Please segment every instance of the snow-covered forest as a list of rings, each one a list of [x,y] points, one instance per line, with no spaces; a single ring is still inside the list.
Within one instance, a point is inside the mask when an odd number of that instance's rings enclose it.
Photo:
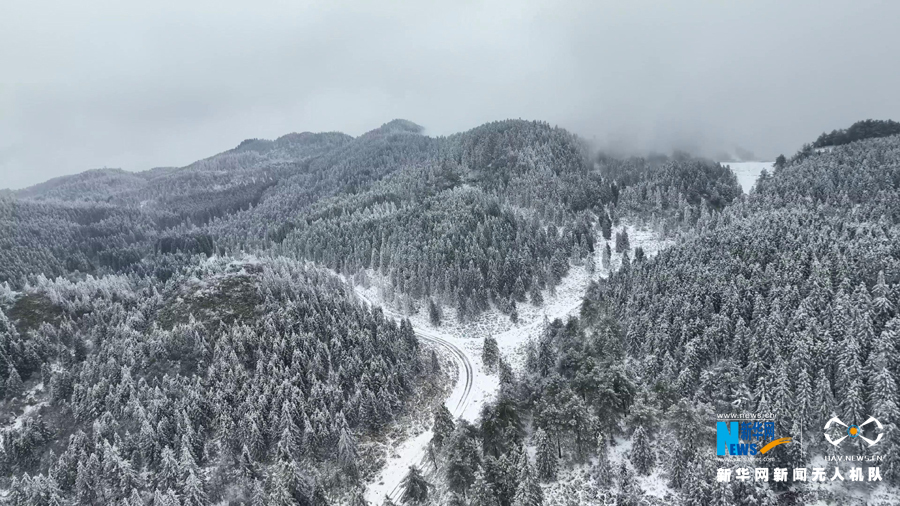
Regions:
[[[727,166],[685,155],[622,158],[595,153],[576,135],[542,122],[498,121],[447,137],[430,137],[410,121],[395,120],[356,138],[338,133],[284,135],[276,140],[248,139],[234,149],[186,166],[133,173],[106,169],[59,178],[0,197],[0,502],[16,505],[364,505],[396,443],[425,433],[423,453],[385,504],[476,506],[537,506],[556,504],[838,504],[892,496],[900,482],[900,409],[896,382],[900,363],[900,137],[873,135],[820,152],[807,149],[763,172],[748,196]],[[778,434],[807,433],[802,445],[782,445],[769,454],[771,467],[834,467],[835,450],[821,437],[821,427],[836,414],[860,424],[869,415],[884,422],[880,484],[834,486],[788,482],[717,482],[715,415],[724,412],[773,413]],[[468,358],[478,363],[469,380],[482,382],[475,416],[450,411],[443,401]],[[451,333],[450,347],[422,337],[425,330]],[[655,243],[638,242],[632,224],[638,224]],[[360,295],[378,292],[383,309]],[[576,315],[566,314],[567,296],[576,302]]]

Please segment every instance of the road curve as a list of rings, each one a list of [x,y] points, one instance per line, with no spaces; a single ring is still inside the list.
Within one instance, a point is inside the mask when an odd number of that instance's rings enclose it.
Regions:
[[[380,505],[386,494],[392,501],[397,502],[402,493],[401,483],[411,465],[424,469],[430,464],[427,460],[427,447],[431,437],[430,430],[400,444],[400,458],[388,459],[378,478],[368,487],[366,498],[373,506]],[[454,386],[444,403],[455,419],[462,416],[471,401],[471,393],[474,380],[472,361],[466,351],[452,342],[429,330],[414,327],[413,329],[420,342],[429,344],[441,350],[457,363],[458,376]],[[382,307],[385,316],[403,319],[403,316]],[[361,296],[368,304],[375,306],[369,300]]]

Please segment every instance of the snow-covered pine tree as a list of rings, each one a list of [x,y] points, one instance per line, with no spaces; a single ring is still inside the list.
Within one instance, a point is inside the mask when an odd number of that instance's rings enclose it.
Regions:
[[[401,499],[402,504],[422,505],[426,503],[429,497],[429,493],[432,486],[421,473],[416,466],[410,466],[408,473],[401,482],[401,487],[403,487],[403,492]]]
[[[339,416],[340,423],[339,436],[337,448],[338,460],[351,479],[356,479],[358,471],[357,464],[357,460],[358,456],[356,440],[343,416]]]
[[[428,298],[428,306],[429,320],[432,326],[440,326],[442,317],[440,308],[434,300],[433,298]]]
[[[433,434],[431,442],[432,446],[437,450],[441,450],[444,444],[453,432],[455,428],[455,424],[451,414],[444,403],[438,403],[434,409],[434,419],[432,429]]]
[[[543,506],[544,499],[542,490],[536,478],[528,461],[527,453],[520,451],[519,465],[518,486],[511,506]]]
[[[598,488],[603,489],[609,489],[613,484],[613,472],[611,464],[609,460],[609,453],[608,444],[602,431],[597,437],[597,464],[593,474],[597,483]]]
[[[636,482],[633,472],[624,460],[619,471],[619,488],[616,497],[616,506],[639,506],[644,493]]]
[[[483,472],[480,469],[475,476],[475,480],[470,495],[472,506],[499,506],[495,490],[492,484],[486,480]]]
[[[556,450],[551,443],[549,436],[542,428],[538,428],[534,437],[534,443],[537,448],[535,459],[538,478],[542,481],[547,482],[555,481],[557,477],[558,459]]]
[[[712,493],[712,498],[709,506],[733,506],[736,504],[732,489],[733,487],[731,482],[718,482],[713,486]]]
[[[479,446],[474,436],[475,428],[468,422],[460,417],[453,432],[444,444],[444,463],[443,470],[447,486],[451,491],[465,495],[470,487],[474,483],[475,475],[479,463]]]
[[[644,427],[637,427],[632,436],[632,442],[631,461],[637,474],[642,475],[646,475],[650,473],[655,466],[655,455],[653,451],[649,436]]]
[[[895,484],[900,484],[900,431],[897,424],[900,419],[900,400],[896,379],[890,368],[892,346],[884,340],[888,331],[886,329],[877,343],[873,355],[873,370],[874,375],[871,380],[872,416],[883,421],[885,428],[881,452],[884,456],[884,460],[881,464],[882,472],[885,479]]]
[[[496,371],[500,355],[498,344],[495,338],[491,336],[486,336],[483,341],[482,358],[483,363],[487,372],[492,373]]]
[[[6,380],[5,389],[7,399],[13,399],[22,396],[24,393],[24,385],[20,375],[15,367],[10,367],[10,371],[9,376]]]

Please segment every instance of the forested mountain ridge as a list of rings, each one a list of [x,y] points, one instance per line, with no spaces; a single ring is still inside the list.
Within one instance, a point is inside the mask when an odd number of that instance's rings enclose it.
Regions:
[[[691,428],[693,419],[720,412],[773,412],[780,434],[813,433],[834,415],[853,420],[873,416],[885,422],[885,442],[872,452],[885,456],[880,470],[894,486],[900,476],[900,439],[897,385],[900,336],[900,213],[900,136],[854,142],[786,165],[771,175],[762,175],[749,199],[699,221],[693,234],[648,262],[637,263],[591,288],[583,305],[581,326],[588,332],[600,330],[611,318],[621,329],[620,338],[637,384],[646,385],[632,410],[655,413],[650,419],[626,422],[627,432],[639,429],[652,438],[675,436],[677,444],[667,461],[671,485],[691,501],[720,504],[727,492],[722,487],[704,490],[684,484],[710,480],[709,444],[699,451],[694,435],[680,439],[674,422]],[[787,445],[775,450],[776,463],[789,467],[807,467],[814,457],[834,450],[820,439],[804,440],[804,452]],[[862,445],[852,446],[855,453],[870,452]],[[769,492],[762,488],[753,493],[761,498]],[[805,494],[801,485],[794,492]]]
[[[870,119],[862,121],[858,121],[846,129],[834,130],[830,133],[824,133],[819,136],[813,144],[813,147],[818,148],[835,146],[847,144],[859,140],[890,136],[900,134],[900,123],[890,120],[875,120]]]
[[[719,208],[741,194],[732,173],[719,165],[683,157],[642,160],[590,159],[586,145],[571,133],[544,123],[515,120],[495,122],[449,137],[431,138],[421,134],[421,127],[405,120],[396,120],[354,139],[342,134],[291,134],[275,141],[247,140],[234,149],[180,169],[157,170],[146,173],[147,182],[109,197],[109,185],[101,184],[95,195],[108,197],[105,203],[66,200],[56,196],[76,195],[93,181],[125,176],[119,172],[88,173],[23,191],[19,199],[0,199],[0,224],[11,238],[0,279],[21,287],[25,275],[41,272],[51,277],[74,271],[96,273],[146,270],[139,263],[146,255],[237,254],[246,251],[281,254],[300,259],[313,259],[348,275],[365,268],[377,268],[405,292],[437,299],[471,316],[494,304],[510,310],[530,292],[555,285],[566,271],[567,258],[584,258],[595,246],[594,224],[608,240],[621,192],[635,186],[625,197],[625,210],[661,215],[676,207],[680,216],[699,216],[702,207]],[[467,239],[447,243],[446,235]]]
[[[256,504],[323,503],[327,490],[341,490],[370,472],[371,456],[361,460],[359,438],[379,429],[404,409],[415,387],[436,371],[425,365],[408,321],[399,325],[357,302],[344,283],[326,273],[281,259],[270,262],[213,260],[183,267],[167,281],[135,276],[110,276],[76,282],[42,280],[22,294],[3,293],[0,308],[0,343],[4,413],[18,413],[24,401],[28,407],[17,423],[0,431],[0,467],[13,504],[59,504],[68,497],[76,504],[143,504],[146,497],[161,504],[207,504],[225,499]],[[39,303],[54,309],[51,320],[45,307],[42,322],[20,321],[21,332],[6,315],[23,317],[23,306]],[[176,496],[181,502],[164,502]]]
[[[858,141],[787,163],[772,174],[762,174],[752,195],[721,210],[692,215],[676,243],[656,256],[624,263],[621,270],[591,285],[577,318],[547,322],[541,336],[529,344],[523,372],[516,374],[500,358],[498,398],[484,406],[478,423],[447,424],[438,409],[434,427],[446,427],[431,442],[438,450],[438,473],[433,481],[450,505],[474,497],[477,504],[519,505],[589,503],[614,504],[757,505],[831,503],[861,505],[878,484],[779,482],[717,479],[717,468],[730,467],[827,468],[828,477],[843,463],[823,460],[824,456],[860,455],[882,457],[876,462],[887,487],[900,486],[900,413],[897,384],[900,369],[900,240],[900,136]],[[802,437],[802,444],[779,445],[761,461],[727,462],[714,458],[716,413],[773,413],[776,437]],[[855,441],[838,450],[821,438],[821,429],[832,416],[861,421],[873,416],[884,423],[884,439],[873,449]],[[895,498],[897,488],[882,488],[882,498]],[[496,344],[485,342],[485,361]]]

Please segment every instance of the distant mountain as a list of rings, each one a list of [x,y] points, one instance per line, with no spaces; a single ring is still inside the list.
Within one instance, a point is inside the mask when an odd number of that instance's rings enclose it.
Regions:
[[[618,204],[635,213],[659,205],[658,216],[685,205],[721,207],[741,194],[729,170],[687,157],[591,161],[584,143],[574,135],[545,123],[516,120],[494,122],[448,137],[434,138],[422,135],[423,127],[406,120],[394,120],[355,138],[339,133],[289,134],[272,141],[248,138],[235,148],[180,168],[164,168],[138,173],[104,169],[56,179],[17,192],[20,202],[4,204],[17,221],[5,221],[12,243],[0,279],[18,282],[28,273],[103,272],[147,268],[145,259],[152,254],[205,254],[250,251],[313,260],[346,274],[373,268],[392,278],[401,290],[417,299],[431,296],[472,316],[495,304],[510,312],[528,293],[557,283],[567,270],[567,258],[587,256],[597,244],[594,222],[608,239]],[[27,255],[18,247],[44,253]]]
[[[78,174],[59,177],[15,192],[18,197],[36,200],[85,201],[101,202],[99,201],[109,201],[118,195],[136,191],[143,187],[147,182],[146,178],[138,174],[117,169],[95,169]]]

